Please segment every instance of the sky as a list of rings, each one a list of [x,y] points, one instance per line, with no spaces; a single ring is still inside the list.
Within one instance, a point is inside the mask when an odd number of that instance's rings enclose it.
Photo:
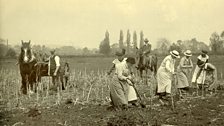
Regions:
[[[207,44],[209,44],[209,37],[214,32],[221,33],[224,29],[224,18],[223,14],[224,10],[224,0],[0,0],[0,37],[8,40],[10,44],[20,44],[22,40],[26,41],[31,40],[32,44],[47,45],[69,46],[95,48],[99,48],[99,43],[103,40],[106,29],[110,34],[110,40],[111,44],[118,43],[120,30],[123,30],[125,39],[128,28],[132,34],[135,30],[137,33],[139,42],[139,34],[141,30],[144,32],[144,37],[149,39],[150,43],[155,47],[159,38],[166,38],[172,42],[176,42],[178,40],[186,40],[194,38]]]

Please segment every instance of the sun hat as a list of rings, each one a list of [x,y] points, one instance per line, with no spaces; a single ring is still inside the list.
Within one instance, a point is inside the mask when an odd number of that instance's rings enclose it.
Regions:
[[[190,56],[188,57],[192,56],[192,54],[190,50],[186,50],[184,53],[185,56]]]
[[[170,50],[170,54],[175,57],[178,58],[180,58],[179,52],[175,50],[171,51]]]

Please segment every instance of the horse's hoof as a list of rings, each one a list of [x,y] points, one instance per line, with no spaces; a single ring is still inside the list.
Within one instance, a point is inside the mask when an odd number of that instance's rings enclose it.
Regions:
[[[26,95],[27,94],[27,90],[23,89],[22,88],[22,92],[21,90],[22,94]]]

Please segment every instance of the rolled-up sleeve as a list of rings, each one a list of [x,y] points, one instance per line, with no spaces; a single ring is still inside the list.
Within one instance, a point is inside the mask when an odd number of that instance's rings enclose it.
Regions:
[[[193,67],[193,63],[191,59],[190,60],[190,65],[192,69]]]
[[[166,63],[165,67],[167,71],[172,72],[171,64],[170,60],[167,60]]]
[[[185,67],[184,63],[185,59],[183,57],[180,61],[180,63],[179,63],[181,68]]]
[[[60,60],[59,56],[55,56],[55,62],[57,67],[61,66],[60,65]]]

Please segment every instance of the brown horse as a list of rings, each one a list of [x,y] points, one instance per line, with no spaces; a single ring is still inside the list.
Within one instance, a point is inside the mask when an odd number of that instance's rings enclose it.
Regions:
[[[41,78],[45,76],[49,76],[48,74],[48,70],[49,66],[48,65],[48,61],[39,61],[41,62],[37,62],[35,65],[34,70],[36,71],[37,81],[40,82],[41,82]],[[62,88],[64,90],[68,82],[69,78],[69,71],[70,73],[69,63],[65,62],[63,66],[60,67],[59,72],[59,76]],[[52,81],[53,85],[55,82]]]
[[[38,61],[33,52],[31,48],[30,41],[28,42],[23,42],[22,40],[21,51],[21,52],[19,56],[18,62],[22,79],[22,84],[21,89],[23,94],[27,94],[27,90],[30,89],[31,92],[36,91],[37,84],[40,82],[41,82],[41,77],[45,76],[49,76],[48,73],[48,62]],[[64,67],[63,65],[60,69],[59,75],[60,73],[60,77],[62,88],[63,89],[65,89],[65,84],[66,86],[68,81],[69,75],[69,64],[65,62]]]
[[[142,79],[143,75],[143,71],[145,71],[146,75],[148,74],[148,70],[149,70],[154,73],[154,77],[156,75],[157,71],[157,64],[158,60],[156,55],[154,54],[150,55],[146,56],[148,55],[144,55],[140,52],[137,52],[137,58],[136,56],[137,62],[137,69],[138,69],[140,73],[140,76]]]
[[[32,52],[30,44],[30,40],[29,42],[25,42],[21,41],[22,42],[21,49],[21,50],[18,61],[20,70],[20,72],[22,79],[22,84],[21,89],[23,94],[27,94],[27,89],[33,90],[34,86],[34,85],[36,82],[36,74],[34,70],[34,66],[37,62],[37,61]]]

